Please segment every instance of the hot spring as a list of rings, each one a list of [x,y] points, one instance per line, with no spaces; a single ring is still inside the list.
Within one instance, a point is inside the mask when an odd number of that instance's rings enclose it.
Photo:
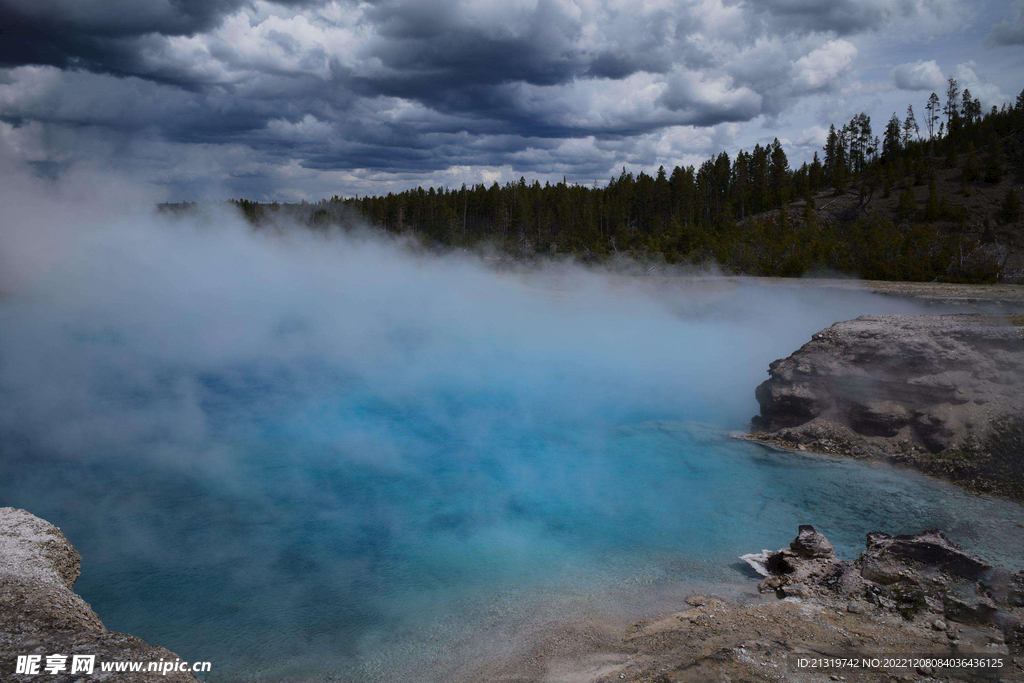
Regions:
[[[132,633],[190,660],[212,661],[211,681],[272,681],[292,677],[365,681],[442,680],[445,669],[464,658],[497,653],[529,623],[561,614],[654,609],[651,596],[710,586],[721,591],[751,590],[754,582],[736,565],[739,554],[786,545],[800,523],[814,523],[846,557],[856,556],[868,531],[911,532],[937,527],[990,561],[1023,564],[1024,513],[1018,505],[976,497],[912,472],[839,459],[776,452],[728,437],[757,411],[752,392],[772,360],[788,355],[823,326],[864,313],[916,312],[917,304],[860,292],[706,278],[611,275],[563,264],[502,272],[473,257],[424,255],[400,243],[355,236],[320,237],[296,230],[255,235],[228,216],[178,223],[130,211],[126,216],[56,217],[60,239],[44,250],[29,231],[4,246],[21,264],[0,297],[0,504],[21,507],[59,526],[84,557],[78,590],[112,630]]]

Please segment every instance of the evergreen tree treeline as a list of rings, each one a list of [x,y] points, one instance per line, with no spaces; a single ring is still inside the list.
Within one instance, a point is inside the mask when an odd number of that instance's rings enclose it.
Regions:
[[[871,118],[862,112],[841,128],[831,127],[821,154],[793,169],[779,140],[730,156],[724,152],[698,166],[660,168],[655,175],[623,171],[602,187],[569,183],[509,182],[446,188],[418,188],[382,196],[338,197],[307,205],[306,222],[315,227],[348,222],[354,214],[385,231],[415,234],[427,244],[442,247],[474,247],[485,243],[511,255],[572,254],[584,260],[600,260],[616,253],[683,264],[714,262],[737,273],[790,276],[821,267],[872,278],[980,280],[999,277],[995,269],[967,272],[950,263],[963,263],[964,235],[954,227],[966,217],[935,192],[935,170],[963,164],[965,183],[974,172],[989,184],[1001,181],[1005,161],[1020,169],[1019,149],[1009,149],[1024,127],[1024,91],[1013,105],[983,113],[980,102],[950,78],[944,106],[934,92],[926,104],[922,128],[910,106],[902,118],[893,112],[880,137],[873,133]],[[823,193],[857,193],[862,204],[878,193],[887,198],[895,191],[895,212],[890,217],[866,214],[841,221],[821,220],[815,199]],[[236,204],[252,222],[259,223],[286,206],[241,200]],[[931,190],[923,211],[915,199],[912,187],[928,185]],[[999,215],[1016,215],[1012,207]]]

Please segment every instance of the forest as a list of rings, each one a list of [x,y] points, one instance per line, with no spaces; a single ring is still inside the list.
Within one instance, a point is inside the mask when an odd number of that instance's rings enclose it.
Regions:
[[[1024,91],[1013,104],[983,112],[981,103],[950,78],[944,98],[933,92],[918,117],[912,105],[878,127],[862,112],[840,127],[832,126],[822,151],[793,169],[779,140],[731,156],[723,152],[696,167],[659,168],[656,174],[622,172],[602,187],[568,183],[516,182],[448,188],[418,188],[382,196],[333,197],[316,203],[287,204],[232,201],[254,226],[268,225],[286,216],[316,229],[345,228],[364,222],[389,233],[412,235],[428,247],[486,249],[514,258],[560,255],[595,263],[620,255],[654,263],[714,266],[735,274],[797,276],[818,272],[837,272],[873,279],[984,282],[1016,279],[1007,269],[1008,250],[1019,249],[1021,212],[1018,191],[1024,169]]]

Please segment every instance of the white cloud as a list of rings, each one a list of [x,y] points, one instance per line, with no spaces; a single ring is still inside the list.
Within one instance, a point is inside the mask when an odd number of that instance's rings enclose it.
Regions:
[[[657,102],[675,112],[688,112],[692,118],[688,123],[704,119],[732,120],[750,120],[760,111],[761,96],[746,86],[737,87],[727,78],[708,78],[702,73],[691,71],[678,71],[668,80],[667,86]]]
[[[794,64],[796,85],[807,91],[821,90],[838,84],[843,75],[848,71],[858,53],[857,49],[850,41],[839,39],[830,41],[797,60]]]
[[[945,86],[946,80],[940,68],[935,60],[919,61],[899,65],[890,72],[895,86],[902,90],[918,91],[925,90],[940,92]]]
[[[828,132],[827,129],[822,126],[815,125],[803,130],[798,134],[793,142],[793,146],[805,148],[818,148],[823,146],[826,140]]]
[[[973,61],[957,64],[952,75],[957,81],[961,90],[969,89],[972,97],[980,100],[983,108],[987,109],[992,106],[1000,106],[1004,103],[1010,102],[1011,98],[1004,94],[998,86],[988,82],[986,78],[976,72],[977,65]]]

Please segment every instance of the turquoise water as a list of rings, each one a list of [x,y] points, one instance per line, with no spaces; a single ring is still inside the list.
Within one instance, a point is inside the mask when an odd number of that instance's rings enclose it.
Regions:
[[[78,590],[112,630],[130,632],[190,659],[212,661],[211,681],[275,681],[287,677],[360,681],[446,680],[446,672],[553,615],[657,609],[650,596],[679,593],[690,587],[749,590],[755,583],[736,561],[740,554],[788,544],[801,523],[815,523],[847,558],[856,556],[868,531],[909,532],[936,527],[990,560],[1024,566],[1024,511],[1017,505],[974,497],[911,472],[829,458],[782,453],[728,437],[757,410],[752,394],[771,360],[786,355],[827,324],[863,313],[915,311],[913,304],[854,292],[671,283],[638,286],[579,271],[504,276],[462,261],[418,258],[372,243],[294,251],[241,238],[228,248],[176,236],[152,251],[112,249],[67,271],[66,280],[19,293],[0,304],[0,504],[22,507],[59,525],[84,557]]]
[[[228,483],[214,472],[182,471],[142,464],[115,467],[62,462],[19,466],[5,461],[4,500],[58,522],[86,559],[78,588],[110,628],[134,633],[172,649],[184,658],[214,661],[214,680],[272,679],[287,674],[339,674],[358,680],[402,680],[411,670],[429,681],[422,662],[459,656],[453,648],[480,622],[493,622],[495,608],[511,623],[529,618],[539,598],[599,595],[639,601],[647,589],[672,583],[753,584],[735,562],[742,553],[786,545],[799,523],[812,522],[829,535],[843,555],[854,557],[868,531],[910,532],[937,526],[989,559],[1022,563],[1024,514],[1018,506],[969,497],[948,486],[907,472],[841,460],[778,453],[730,438],[713,428],[669,422],[642,422],[589,433],[518,431],[488,449],[452,449],[449,437],[412,417],[377,407],[360,410],[358,420],[399,431],[415,454],[416,464],[387,468],[341,461],[334,449],[286,438],[241,445]]]

